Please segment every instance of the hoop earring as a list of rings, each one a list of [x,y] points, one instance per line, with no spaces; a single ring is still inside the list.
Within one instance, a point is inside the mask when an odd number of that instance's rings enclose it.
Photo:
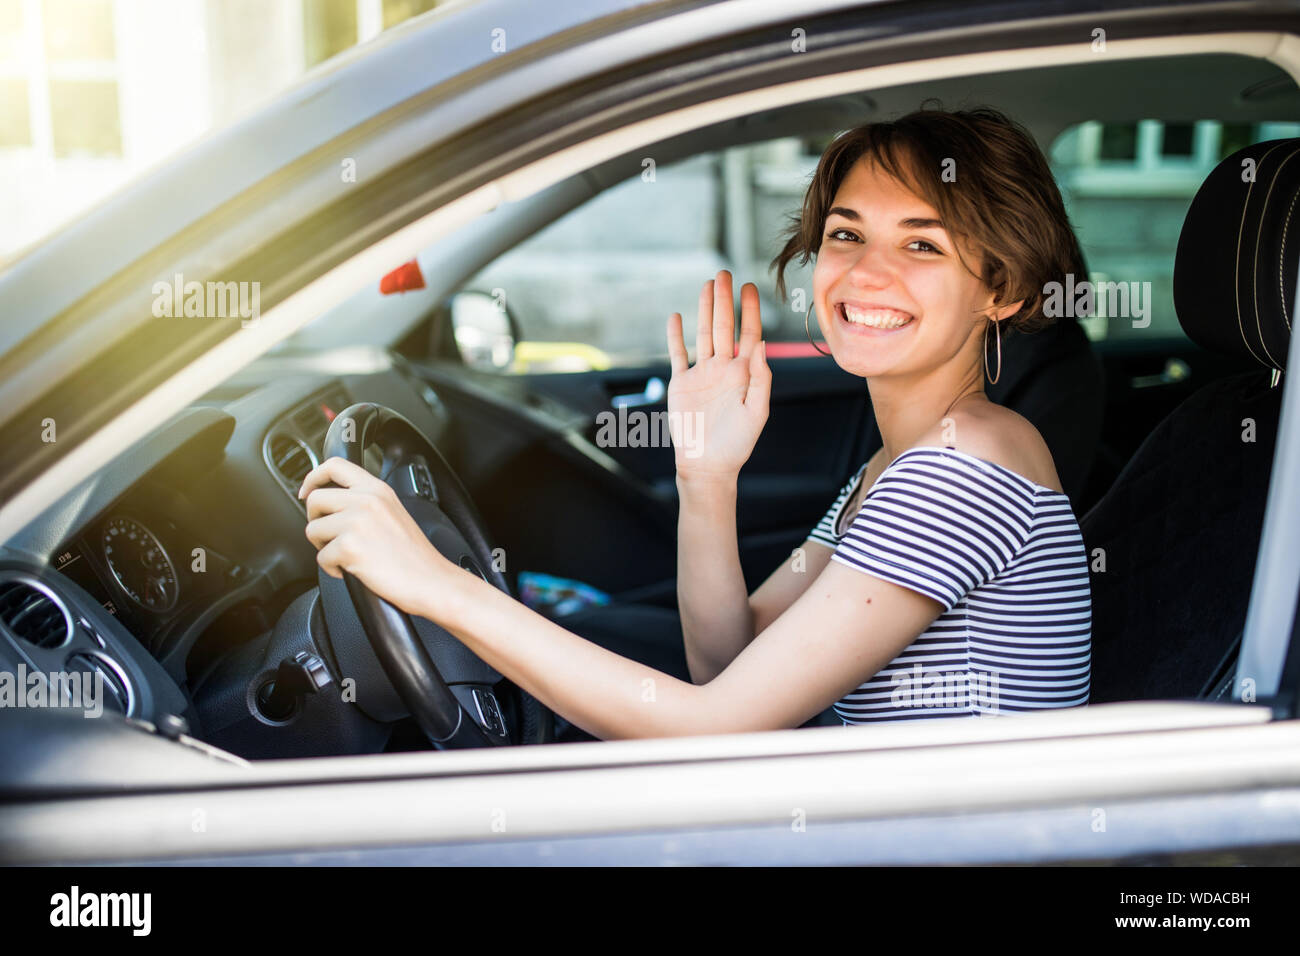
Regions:
[[[1000,323],[994,320],[989,321],[994,325],[996,332],[997,360],[997,375],[990,379],[990,384],[996,384],[1000,377],[1001,367],[1002,361],[1000,343]],[[987,350],[987,334],[988,326],[986,326],[984,338],[983,342],[984,346],[984,365],[987,378],[988,373]]]
[[[809,326],[810,313],[813,307],[811,304],[805,314],[805,330],[809,341],[818,352],[828,357],[831,353],[822,350],[812,338]]]

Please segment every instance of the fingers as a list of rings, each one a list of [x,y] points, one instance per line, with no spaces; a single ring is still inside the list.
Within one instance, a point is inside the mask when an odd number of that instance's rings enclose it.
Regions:
[[[308,474],[298,492],[298,498],[303,499],[314,490],[333,484],[346,488],[353,487],[368,480],[377,480],[364,468],[336,456],[326,460]]]
[[[350,516],[340,513],[332,513],[309,521],[306,527],[306,537],[318,551],[335,539],[344,531]]]
[[[335,540],[325,546],[318,551],[317,560],[318,565],[330,576],[337,579],[342,577],[342,573],[350,562],[350,556],[345,554],[342,542]]]
[[[741,290],[741,329],[737,356],[747,360],[751,358],[752,352],[761,340],[762,332],[759,295],[756,285],[752,283],[745,283]]]
[[[667,336],[668,352],[672,373],[675,374],[686,371],[690,362],[684,340],[682,317],[679,313],[674,313],[668,318],[667,329]]]
[[[732,276],[728,270],[720,270],[713,286],[712,320],[713,354],[731,358],[735,355],[734,325],[735,321],[732,284]]]
[[[351,502],[355,500],[356,492],[350,489],[338,488],[317,488],[310,492],[306,499],[308,521],[343,510]]]
[[[697,364],[713,356],[712,308],[714,285],[714,280],[710,280],[705,283],[701,293],[698,306],[697,323],[696,360]]]
[[[715,278],[704,283],[698,305],[696,339],[696,363],[717,355],[729,358],[736,356],[748,359],[754,347],[762,338],[759,295],[756,285],[747,282],[741,289],[741,303],[742,319],[740,344],[737,349],[735,334],[735,314],[732,285],[732,276],[729,270],[720,270]],[[670,318],[669,339],[670,356],[673,355],[674,334]]]
[[[744,401],[745,406],[763,410],[765,415],[769,405],[772,375],[770,367],[766,362],[765,342],[761,342],[752,351],[749,361],[749,381]]]

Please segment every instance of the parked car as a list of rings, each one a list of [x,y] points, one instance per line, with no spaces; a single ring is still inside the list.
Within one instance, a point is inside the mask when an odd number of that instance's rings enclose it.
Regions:
[[[206,139],[8,265],[0,289],[0,671],[95,674],[111,692],[99,719],[65,708],[0,706],[0,859],[9,863],[930,863],[1086,861],[1295,861],[1300,841],[1300,642],[1295,641],[1300,552],[1300,394],[1287,377],[1300,247],[1285,240],[1300,181],[1300,89],[1300,4],[1126,1],[1079,13],[1066,2],[774,2],[486,1],[434,10],[315,72],[259,113]],[[671,612],[674,590],[672,449],[600,445],[596,417],[622,406],[658,410],[669,367],[641,326],[691,306],[683,290],[725,265],[765,288],[766,222],[746,198],[780,209],[799,164],[839,129],[917,108],[926,98],[993,105],[1022,121],[1057,161],[1095,278],[1147,283],[1156,307],[1149,328],[1113,310],[1026,340],[1001,399],[1040,415],[1089,547],[1094,597],[1094,703],[1085,708],[1015,717],[635,741],[555,743],[553,714],[427,621],[407,652],[449,688],[465,732],[440,749],[413,731],[412,703],[370,644],[374,623],[339,582],[319,575],[295,490],[344,410],[410,426],[372,458],[446,547],[507,589],[524,570],[576,580],[610,597],[609,616]],[[774,380],[770,422],[742,478],[739,520],[743,569],[752,584],[797,546],[875,440],[863,384],[802,347],[791,316],[768,298]],[[598,234],[603,258],[545,245],[591,209],[610,209],[690,163],[735,190],[721,234],[667,249],[636,291],[637,268],[612,272],[623,237],[707,215],[661,190],[650,213]],[[506,290],[503,326],[457,335],[457,296]],[[1199,192],[1167,184],[1188,125]],[[415,258],[422,280],[381,294],[380,277]],[[569,371],[537,371],[511,354],[524,356],[583,356]],[[1124,275],[1127,249],[1156,249]]]

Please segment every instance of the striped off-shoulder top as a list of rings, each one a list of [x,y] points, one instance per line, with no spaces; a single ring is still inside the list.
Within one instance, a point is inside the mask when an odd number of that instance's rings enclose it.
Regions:
[[[1079,526],[1067,496],[999,465],[950,448],[915,447],[896,458],[869,489],[856,515],[844,513],[864,477],[864,464],[808,537],[834,549],[832,560],[928,596],[943,606],[937,619],[886,667],[833,706],[846,724],[891,720],[1021,713],[1085,705],[1089,697],[1091,607],[1087,557]]]

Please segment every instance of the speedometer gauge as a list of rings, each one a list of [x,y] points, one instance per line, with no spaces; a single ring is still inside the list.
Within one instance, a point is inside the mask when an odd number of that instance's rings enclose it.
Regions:
[[[173,563],[157,537],[138,521],[124,517],[117,517],[108,521],[103,530],[103,558],[116,581],[129,598],[146,609],[155,612],[166,612],[176,605],[178,595],[177,575]]]

